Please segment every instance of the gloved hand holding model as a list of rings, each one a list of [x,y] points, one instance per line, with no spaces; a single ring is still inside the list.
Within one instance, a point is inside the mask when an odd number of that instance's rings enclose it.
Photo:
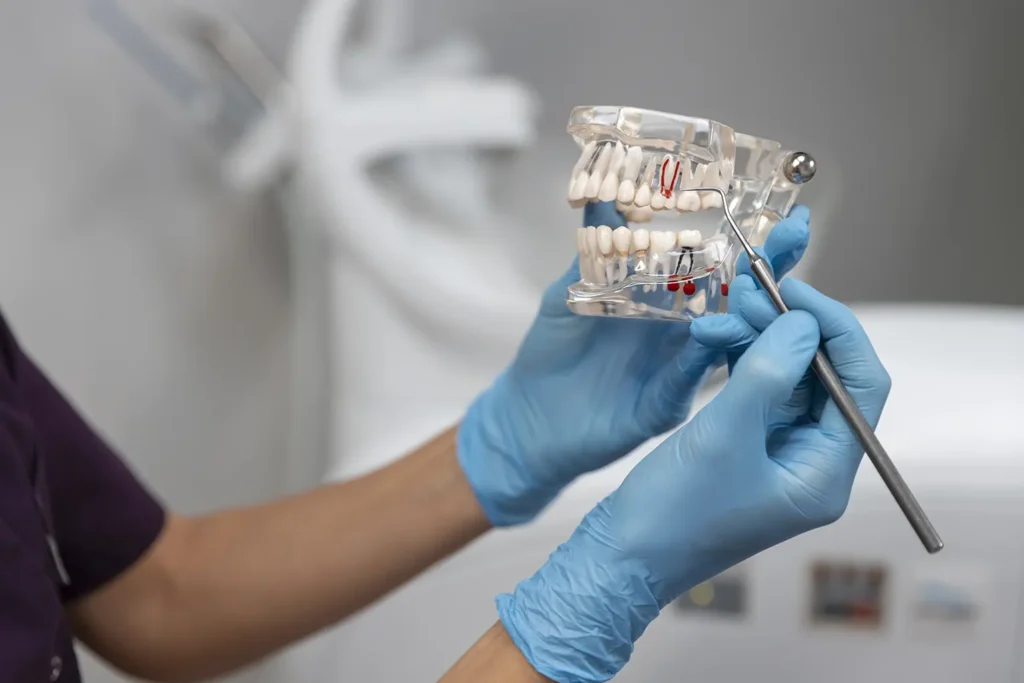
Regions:
[[[576,264],[546,291],[538,316],[512,364],[471,407],[460,428],[458,446],[461,465],[491,523],[499,527],[530,521],[574,478],[600,468],[628,454],[644,442],[677,426],[689,413],[693,397],[706,376],[721,360],[721,350],[740,346],[745,331],[737,325],[708,325],[701,344],[688,344],[689,327],[665,322],[577,316],[564,303],[568,286],[580,278]],[[809,211],[800,205],[771,230],[764,252],[779,279],[796,265],[809,242]],[[587,204],[583,224],[619,226],[627,224],[611,203]]]
[[[594,683],[611,679],[629,660],[634,644],[661,609],[685,591],[729,567],[794,536],[835,521],[844,513],[863,450],[840,413],[809,368],[821,340],[843,381],[872,426],[876,425],[889,392],[890,380],[853,313],[800,281],[784,280],[782,294],[793,311],[780,317],[748,274],[737,278],[730,301],[730,315],[697,320],[692,327],[693,341],[714,343],[726,332],[742,346],[753,342],[736,364],[727,386],[708,406],[637,465],[621,486],[587,515],[573,535],[535,575],[498,600],[500,618],[511,639],[536,671],[558,683]]]

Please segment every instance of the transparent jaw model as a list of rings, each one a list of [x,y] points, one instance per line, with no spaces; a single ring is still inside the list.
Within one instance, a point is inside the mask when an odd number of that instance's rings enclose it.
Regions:
[[[790,212],[801,186],[814,175],[814,160],[804,153],[785,150],[777,142],[734,132],[733,128],[708,120],[629,107],[587,107],[574,108],[567,128],[583,151],[569,178],[568,199],[572,207],[612,202],[625,220],[616,225],[588,225],[578,229],[577,240],[581,279],[569,289],[568,306],[578,314],[687,321],[726,310],[729,288],[742,247],[727,218],[726,210],[751,246],[762,246],[772,227]]]

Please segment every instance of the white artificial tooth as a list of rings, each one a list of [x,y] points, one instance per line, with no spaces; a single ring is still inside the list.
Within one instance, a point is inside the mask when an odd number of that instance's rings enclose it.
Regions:
[[[707,210],[714,209],[723,207],[722,197],[716,193],[704,193],[704,195],[701,199],[701,210]]]
[[[706,310],[707,297],[704,290],[699,290],[695,295],[688,300],[687,305],[687,309],[693,313],[701,316]]]
[[[647,265],[648,255],[648,250],[650,246],[650,235],[648,231],[644,229],[638,229],[633,232],[632,248],[635,255],[634,271],[638,274],[646,274],[648,269]],[[646,292],[651,291],[651,286],[645,284],[642,290]]]
[[[666,199],[661,191],[652,193],[650,200],[650,208],[656,211],[665,209]]]
[[[581,171],[576,177],[568,193],[568,198],[570,202],[578,202],[583,200],[584,198],[586,188],[589,182],[589,177],[586,171]]]
[[[721,175],[719,162],[713,162],[707,166],[703,181],[703,187],[709,187],[720,188],[721,184]],[[701,198],[701,208],[705,210],[722,207],[722,199],[719,194],[710,192],[704,192]]]
[[[629,148],[625,159],[622,177],[631,181],[636,180],[640,172],[643,160],[643,152],[641,148],[635,146]]]
[[[624,164],[626,156],[626,149],[620,142],[616,142],[611,157],[607,171],[609,173],[618,174]]]
[[[695,188],[703,186],[706,170],[706,166],[702,164],[698,164],[693,170],[688,180],[688,187]]]
[[[618,284],[623,278],[620,274],[619,264],[618,263],[619,259],[606,259],[604,264],[605,272],[605,282],[608,284]]]
[[[597,173],[604,175],[607,171],[609,167],[611,159],[615,149],[615,145],[611,143],[605,143],[602,147],[592,170],[593,173]]]
[[[650,247],[650,233],[645,229],[640,229],[633,231],[632,245],[634,252],[646,252]]]
[[[581,173],[585,173],[586,168],[593,156],[597,146],[597,142],[591,142],[584,145],[582,152],[571,173],[568,192],[568,198],[571,203],[582,201],[582,193],[586,185],[586,180],[581,184],[577,183]]]
[[[710,268],[716,268],[724,262],[728,249],[728,245],[724,236],[718,235],[703,242],[702,246],[703,250],[702,255],[705,265]]]
[[[617,201],[623,204],[632,204],[636,194],[636,187],[632,181],[628,179],[624,179],[619,186],[617,193]],[[625,177],[630,178],[627,174]]]
[[[695,249],[701,246],[702,236],[699,230],[684,230],[677,233],[677,243],[681,248]]]
[[[611,256],[613,252],[613,232],[612,228],[606,225],[598,226],[597,233],[597,242],[600,253],[606,257]]]
[[[588,199],[596,199],[599,193],[613,153],[615,148],[611,143],[603,145],[597,159],[591,172],[589,181],[584,192],[584,197]]]
[[[618,193],[619,184],[617,175],[610,171],[602,183],[598,193],[598,199],[603,202],[608,202],[616,200]]]
[[[647,258],[650,245],[650,233],[645,229],[633,230],[633,240],[631,246],[636,259],[635,264],[635,271],[638,273],[646,273],[647,269]]]
[[[572,176],[574,178],[582,171],[584,171],[593,157],[597,147],[597,141],[591,141],[584,146],[580,157],[573,169]]]
[[[592,281],[590,265],[590,253],[587,235],[587,228],[583,227],[578,229],[577,236],[577,240],[579,256],[579,265],[581,278],[588,282]]]
[[[630,229],[623,226],[615,229],[612,234],[613,245],[616,256],[614,263],[615,276],[613,282],[617,283],[625,280],[628,276],[628,258],[630,250],[632,238],[632,233]]]
[[[668,267],[670,259],[667,254],[674,249],[676,241],[675,233],[666,231],[651,231],[651,243],[652,263],[649,271],[660,274],[668,274]]]
[[[598,229],[594,226],[587,226],[587,242],[591,276],[596,284],[605,284],[604,271],[604,260],[601,256],[598,240]]]
[[[649,185],[645,183],[638,188],[634,199],[634,205],[640,207],[645,207],[650,205],[652,198],[651,190]]]
[[[669,211],[676,209],[677,203],[679,197],[679,193],[673,192],[669,197],[665,198],[665,203],[664,210]]]
[[[586,229],[587,251],[588,255],[592,258],[600,254],[598,246],[597,233],[597,227],[593,226],[588,226]]]
[[[692,273],[694,259],[692,250],[683,250],[680,255],[677,271],[675,272],[688,275]]]
[[[655,213],[649,206],[639,207],[633,206],[630,210],[628,215],[629,221],[640,223],[646,223],[652,221]]]
[[[652,231],[650,234],[651,251],[655,253],[663,253],[669,251],[674,244],[675,240],[674,234],[666,231]]]
[[[676,206],[676,210],[683,213],[689,213],[700,209],[700,193],[691,191],[683,191],[700,186],[704,173],[703,166],[698,165],[695,169],[691,168],[689,160],[686,161],[682,170],[683,178],[681,185],[682,189],[677,199]]]
[[[612,236],[613,244],[615,252],[620,256],[628,256],[631,247],[632,237],[632,233],[630,229],[626,227],[618,227],[613,231]]]

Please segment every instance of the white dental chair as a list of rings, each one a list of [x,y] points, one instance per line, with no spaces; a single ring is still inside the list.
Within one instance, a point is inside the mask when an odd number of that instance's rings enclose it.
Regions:
[[[525,228],[493,208],[487,151],[518,150],[534,141],[535,99],[522,84],[486,75],[484,55],[472,41],[448,40],[417,56],[406,53],[409,4],[406,0],[313,0],[299,17],[286,74],[280,75],[244,31],[229,18],[178,8],[173,16],[175,30],[206,63],[206,75],[197,78],[171,59],[111,0],[89,0],[90,8],[115,40],[191,109],[234,115],[235,134],[225,153],[224,176],[228,186],[242,192],[274,191],[284,208],[288,226],[293,313],[291,432],[285,487],[292,490],[317,484],[333,462],[332,478],[348,477],[383,464],[457,420],[470,400],[507,363],[533,315],[541,289],[524,277],[507,256],[507,235],[522,235]]]
[[[320,208],[317,220],[331,238],[332,343],[332,456],[337,466],[334,477],[347,477],[382,465],[457,420],[473,396],[508,362],[535,311],[541,288],[529,283],[504,254],[502,236],[520,231],[487,203],[487,167],[477,150],[491,148],[515,149],[533,141],[533,96],[515,83],[474,74],[479,61],[469,52],[450,46],[412,67],[392,53],[349,65],[348,81],[338,67],[354,3],[349,0],[316,0],[304,11],[295,37],[290,79],[294,85],[296,186],[309,205]],[[371,177],[375,164],[400,158],[392,190]]]
[[[786,543],[690,593],[663,613],[638,643],[633,660],[616,682],[756,680],[783,683],[895,681],[1024,683],[1024,604],[1021,588],[1024,569],[1024,433],[1018,425],[1024,410],[1020,349],[1024,347],[1024,310],[893,305],[860,307],[858,313],[893,378],[894,388],[878,434],[947,543],[937,556],[927,556],[872,468],[865,460],[846,516],[837,524]],[[534,525],[511,531],[496,531],[343,625],[301,644],[287,658],[289,682],[434,681],[497,619],[492,598],[532,573],[599,499],[615,487],[639,455],[578,481]],[[855,591],[864,576],[881,590]],[[985,357],[965,355],[985,339]],[[811,574],[822,562],[834,571]],[[714,395],[713,387],[703,394],[701,405]]]

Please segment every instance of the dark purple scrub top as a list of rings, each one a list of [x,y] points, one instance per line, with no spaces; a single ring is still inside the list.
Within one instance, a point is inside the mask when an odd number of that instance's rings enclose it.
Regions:
[[[80,676],[72,645],[73,636],[62,608],[111,581],[138,560],[155,541],[164,524],[164,510],[114,452],[107,446],[18,346],[4,320],[0,316],[0,683],[80,683]]]

